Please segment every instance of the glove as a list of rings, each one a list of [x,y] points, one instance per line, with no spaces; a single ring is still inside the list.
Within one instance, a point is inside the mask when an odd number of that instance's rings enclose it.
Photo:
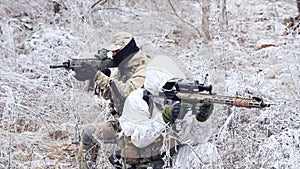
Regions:
[[[166,124],[170,123],[174,123],[178,116],[181,110],[181,103],[179,102],[177,102],[171,106],[168,107],[162,111],[163,119]]]
[[[212,114],[213,108],[213,104],[210,102],[205,100],[203,103],[200,103],[196,104],[196,114],[197,112],[196,118],[198,121],[203,122],[207,120],[210,116]]]
[[[103,60],[107,58],[111,58],[112,56],[112,52],[108,50],[104,49],[100,49],[100,51],[99,49],[96,55],[95,53],[95,57],[99,59],[99,60]]]
[[[105,99],[109,99],[110,94],[108,93],[110,93],[109,82],[110,78],[103,73],[104,72],[98,71],[96,74],[94,79],[95,83],[94,89],[95,93],[95,95],[97,95],[101,94]]]
[[[101,88],[103,88],[107,86],[109,82],[110,78],[100,71],[98,71],[95,76],[94,78],[95,84],[96,85],[97,85]]]

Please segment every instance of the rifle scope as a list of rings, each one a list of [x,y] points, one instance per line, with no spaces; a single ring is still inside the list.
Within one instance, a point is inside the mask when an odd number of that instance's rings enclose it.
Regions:
[[[194,81],[194,83],[187,83],[179,82],[175,84],[177,85],[175,85],[178,91],[183,92],[196,92],[194,91],[201,92],[206,91],[210,93],[211,95],[212,89],[212,85],[209,85],[199,84],[199,81],[195,80],[197,81]]]

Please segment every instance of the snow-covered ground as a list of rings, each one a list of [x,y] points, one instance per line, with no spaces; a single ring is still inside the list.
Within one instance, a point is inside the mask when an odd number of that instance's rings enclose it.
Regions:
[[[223,7],[224,1],[169,0],[164,2],[128,0],[97,1],[89,0],[84,1],[76,0],[57,1],[53,0],[27,1],[19,1],[1,0],[0,5],[0,122],[0,168],[76,168],[75,158],[79,131],[84,124],[109,118],[105,106],[108,103],[86,91],[87,82],[77,82],[72,73],[61,69],[50,69],[48,65],[57,64],[85,53],[95,53],[115,33],[121,30],[131,32],[146,55],[153,57],[159,54],[165,54],[174,58],[191,77],[202,82],[206,74],[209,74],[207,83],[213,85],[214,92],[225,95],[260,96],[267,102],[274,104],[270,107],[262,110],[231,107],[223,105],[217,105],[208,125],[212,134],[207,137],[198,137],[209,141],[194,148],[189,158],[195,160],[187,165],[182,158],[181,164],[191,168],[201,164],[203,168],[240,168],[287,168],[296,169],[300,167],[300,107],[300,35],[291,34],[285,35],[285,27],[283,19],[297,16],[296,2],[291,0],[234,0],[226,1],[226,8]],[[208,15],[210,41],[206,41],[202,20],[204,4],[210,4]],[[59,4],[59,10],[55,13],[55,2]],[[197,159],[208,163],[197,163]]]

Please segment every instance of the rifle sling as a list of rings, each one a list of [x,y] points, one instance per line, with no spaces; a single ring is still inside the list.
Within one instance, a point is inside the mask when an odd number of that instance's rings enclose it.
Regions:
[[[117,108],[118,112],[122,112],[125,100],[125,97],[122,96],[118,88],[113,80],[112,79],[109,83],[112,91],[113,93],[116,97],[117,98],[113,98],[117,100],[113,100],[115,107]]]

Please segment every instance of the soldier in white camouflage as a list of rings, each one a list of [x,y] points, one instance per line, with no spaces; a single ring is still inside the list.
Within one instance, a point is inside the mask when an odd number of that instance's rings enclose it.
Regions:
[[[177,149],[177,145],[181,143],[176,140],[177,134],[173,135],[182,129],[176,127],[175,122],[181,125],[181,120],[185,118],[186,114],[190,112],[188,104],[183,105],[182,103],[175,101],[166,102],[165,97],[159,97],[159,92],[166,90],[171,90],[174,86],[174,82],[178,82],[183,80],[187,80],[187,77],[174,61],[170,58],[166,56],[157,56],[148,63],[146,70],[146,78],[143,86],[131,92],[126,99],[123,110],[123,113],[119,120],[122,130],[120,134],[121,138],[118,140],[118,144],[121,151],[120,155],[125,163],[124,165],[130,164],[124,168],[140,169],[152,167],[150,168],[154,169],[169,168],[173,166],[172,157]],[[195,114],[197,115],[192,119],[196,119],[197,122],[203,122],[207,120],[213,111],[213,104],[209,102],[205,102],[196,104]]]
[[[98,71],[95,76],[95,94],[100,94],[103,98],[111,101],[112,114],[121,116],[124,102],[122,103],[130,92],[143,85],[145,74],[145,67],[149,60],[147,56],[143,55],[140,49],[137,45],[132,35],[126,32],[120,32],[113,36],[110,44],[106,47],[98,51],[98,55],[106,55],[113,58],[114,63],[117,68],[109,78],[105,72],[110,72],[109,69]],[[99,150],[100,150],[99,141],[103,143],[116,143],[116,134],[121,130],[117,120],[112,120],[94,124],[89,124],[84,127],[81,134],[81,138],[79,150],[77,156],[78,169],[85,169],[92,168],[95,164]],[[101,58],[103,56],[97,56]]]

